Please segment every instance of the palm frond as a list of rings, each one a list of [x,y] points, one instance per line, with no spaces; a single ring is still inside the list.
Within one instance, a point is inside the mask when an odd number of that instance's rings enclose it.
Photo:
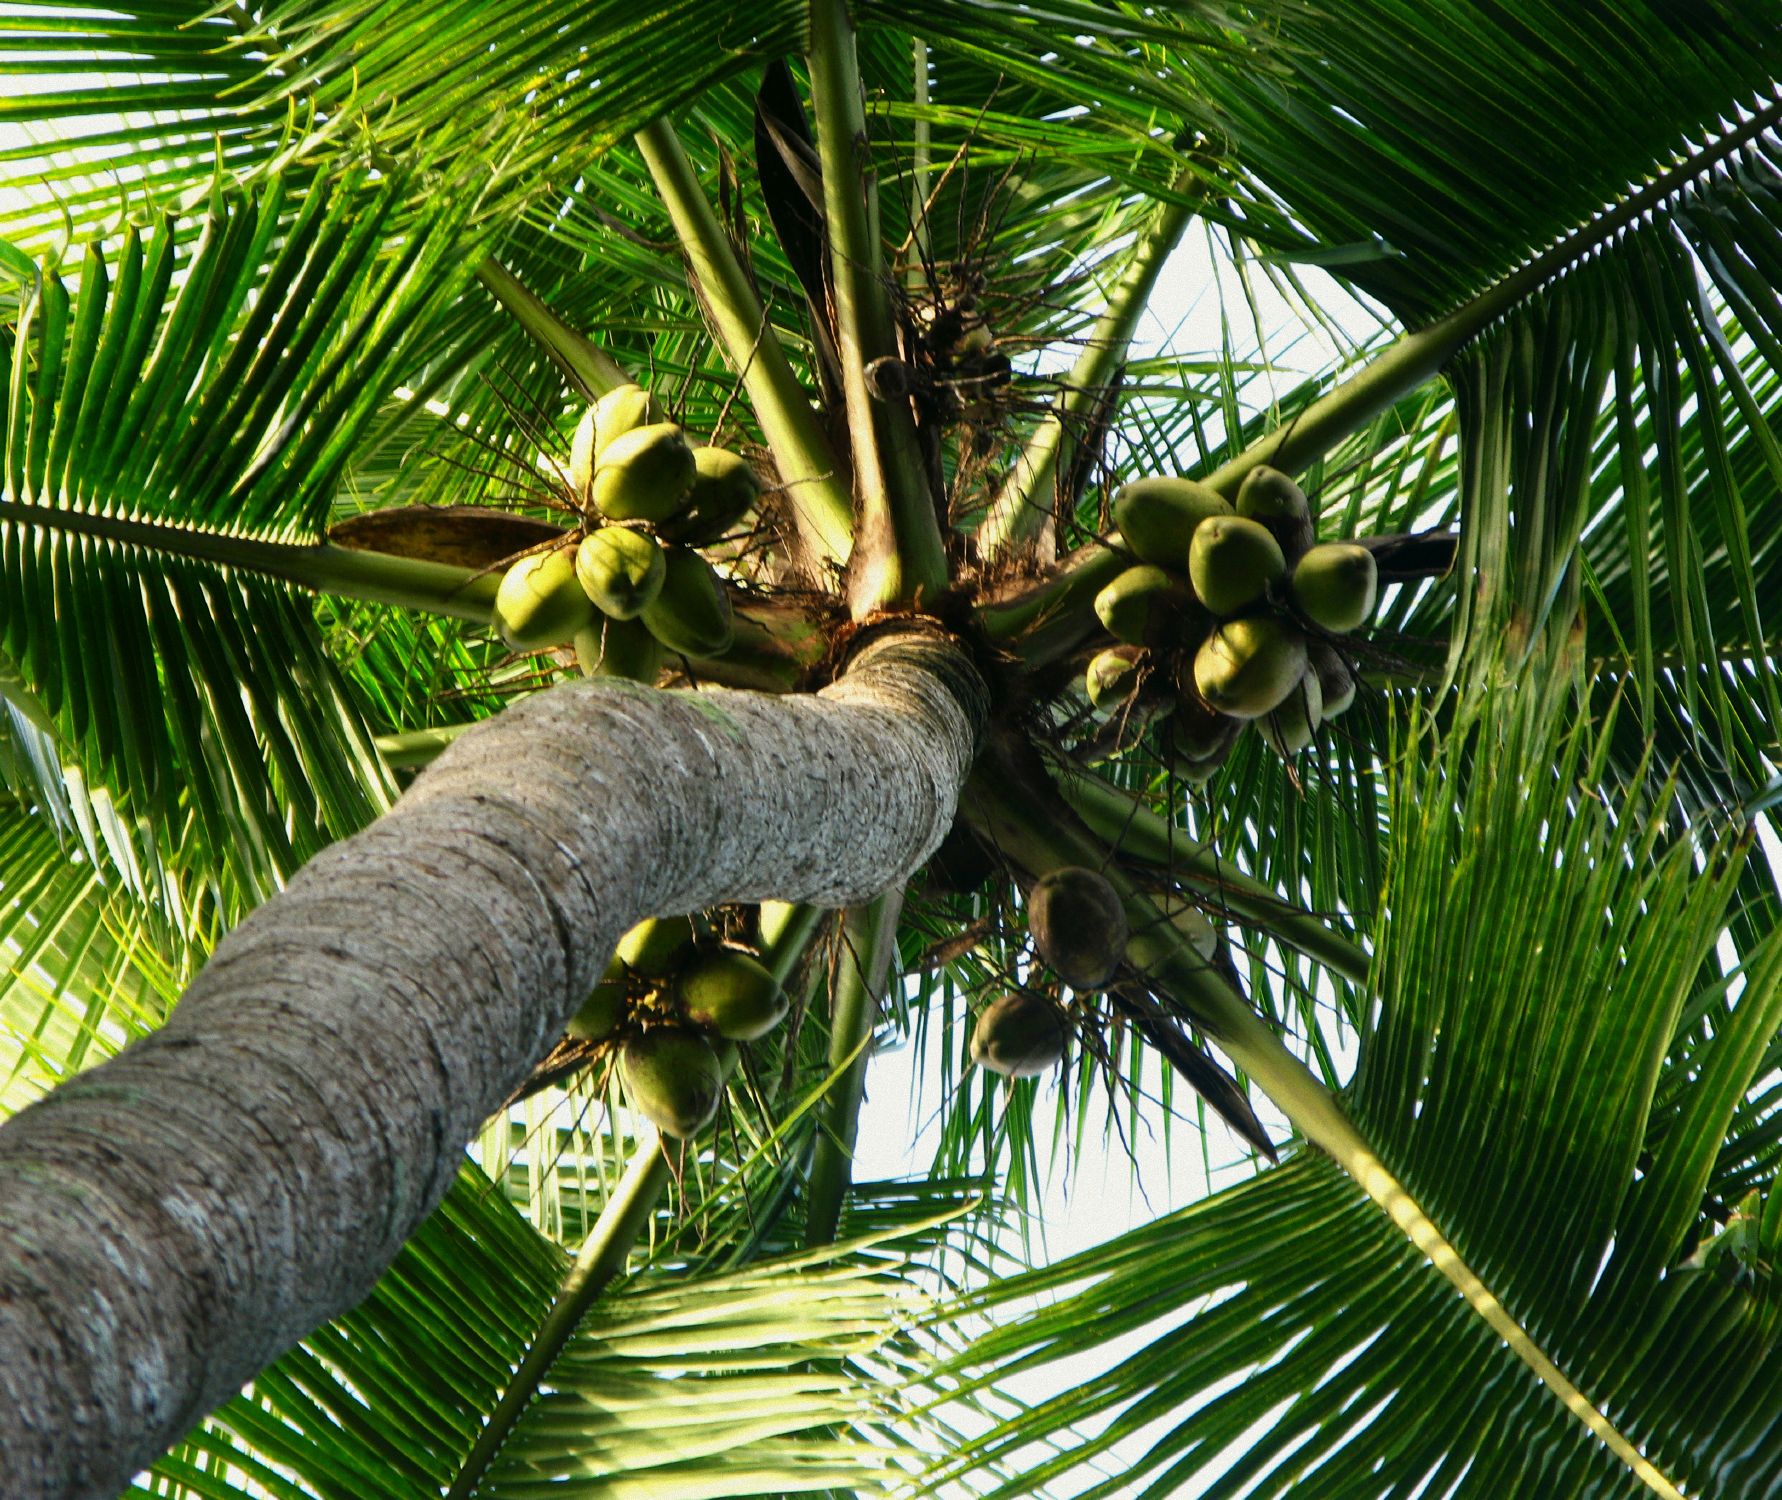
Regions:
[[[1401,744],[1392,800],[1392,863],[1376,934],[1377,1006],[1346,1101],[1378,1153],[1527,1333],[1671,1482],[1695,1493],[1760,1494],[1777,1483],[1775,1448],[1749,1439],[1779,1419],[1769,1271],[1727,1254],[1685,1264],[1704,1227],[1703,1194],[1735,1119],[1762,1098],[1761,1067],[1782,1014],[1782,947],[1772,936],[1748,956],[1729,989],[1711,966],[1742,848],[1663,839],[1663,824],[1579,790],[1601,771],[1602,739],[1542,723],[1529,691],[1453,737],[1447,749],[1421,768]],[[1103,1374],[984,1435],[942,1473],[1015,1450],[1058,1425],[1114,1409],[1092,1452],[1144,1431],[1129,1492],[1163,1497],[1198,1479],[1214,1493],[1366,1495],[1644,1492],[1644,1487],[1515,1361],[1388,1220],[1325,1160],[1310,1156],[1103,1248],[985,1293],[973,1311],[1048,1292],[1056,1299],[982,1339],[964,1368],[995,1369],[1000,1380],[1165,1317],[1172,1326]],[[995,1493],[1013,1494],[1070,1466],[1062,1457]],[[1689,1082],[1665,1061],[1684,1044]]]
[[[390,789],[360,714],[321,645],[308,602],[263,574],[285,572],[319,530],[348,459],[393,374],[407,332],[458,275],[452,248],[463,205],[440,204],[426,231],[391,250],[380,239],[406,185],[363,179],[292,203],[279,182],[250,197],[218,193],[190,252],[169,220],[145,236],[130,227],[113,254],[91,247],[74,297],[46,264],[3,348],[11,380],[3,435],[7,459],[0,521],[0,641],[55,728],[59,758],[110,794],[124,828],[180,827],[193,816],[212,864],[240,900],[261,896],[325,842],[359,825],[386,804]],[[55,802],[59,769],[39,779],[39,796]]]

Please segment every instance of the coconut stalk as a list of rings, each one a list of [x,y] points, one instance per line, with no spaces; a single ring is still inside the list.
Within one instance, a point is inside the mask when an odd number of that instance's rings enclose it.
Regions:
[[[813,0],[808,57],[828,235],[832,311],[853,462],[857,517],[848,591],[854,618],[936,599],[949,582],[944,542],[908,399],[876,401],[867,388],[865,370],[871,360],[898,355],[896,331],[878,230],[877,193],[866,132],[854,28],[844,0]]]
[[[1473,1271],[1346,1116],[1338,1100],[1281,1041],[1216,967],[1206,962],[1084,824],[1043,794],[1044,775],[1016,749],[994,741],[972,778],[965,813],[985,839],[1034,874],[1075,864],[1100,869],[1123,899],[1131,934],[1126,962],[1157,994],[1179,1003],[1185,1013],[1275,1105],[1306,1141],[1326,1153],[1393,1222],[1522,1362],[1647,1488],[1669,1500],[1684,1499],[1594,1402],[1567,1377]]]
[[[838,564],[846,561],[853,546],[853,509],[844,466],[817,422],[808,397],[791,368],[766,313],[708,201],[692,165],[667,121],[657,120],[637,133],[636,143],[667,210],[692,274],[695,290],[704,305],[733,368],[738,371],[786,487],[785,493],[801,538],[814,557]]]
[[[8,1500],[118,1493],[138,1470],[299,1338],[360,1300],[454,1179],[464,1145],[550,1048],[598,978],[619,935],[644,916],[773,897],[846,907],[902,883],[946,834],[986,705],[983,683],[951,640],[932,631],[898,630],[867,641],[845,676],[818,694],[669,693],[611,681],[571,683],[532,697],[457,739],[383,819],[321,854],[223,940],[164,1027],[0,1125],[0,1453],[6,1454]]]

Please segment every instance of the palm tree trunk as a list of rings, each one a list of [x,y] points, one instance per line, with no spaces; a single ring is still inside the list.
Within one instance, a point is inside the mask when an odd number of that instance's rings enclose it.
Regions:
[[[117,1494],[134,1472],[308,1331],[359,1301],[454,1178],[464,1144],[558,1037],[625,929],[644,916],[770,896],[835,906],[862,902],[904,879],[943,837],[975,749],[985,695],[976,673],[949,639],[903,630],[868,643],[844,678],[818,695],[775,698],[735,692],[665,693],[614,683],[576,683],[536,697],[458,739],[383,820],[318,857],[224,940],[165,1027],[0,1127],[0,1492],[12,1500]]]

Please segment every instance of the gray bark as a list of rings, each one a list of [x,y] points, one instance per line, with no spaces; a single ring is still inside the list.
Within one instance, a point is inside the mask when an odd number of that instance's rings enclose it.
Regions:
[[[359,1301],[454,1178],[465,1143],[561,1033],[625,929],[644,916],[772,897],[839,905],[861,902],[905,879],[947,830],[982,720],[982,684],[954,647],[934,636],[902,634],[866,646],[845,678],[815,697],[666,693],[614,684],[573,684],[527,701],[458,740],[383,820],[311,861],[282,893],[228,934],[163,1029],[0,1126],[0,1496],[114,1496],[137,1470],[308,1331]]]

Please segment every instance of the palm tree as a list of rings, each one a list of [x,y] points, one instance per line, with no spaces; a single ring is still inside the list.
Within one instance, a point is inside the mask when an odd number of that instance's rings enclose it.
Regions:
[[[1235,5],[798,0],[665,8],[286,0],[265,6],[14,7],[8,113],[54,141],[6,147],[7,391],[0,526],[0,919],[0,1467],[8,1496],[118,1493],[209,1495],[779,1494],[912,1489],[1107,1494],[1771,1495],[1781,1474],[1775,1103],[1782,985],[1776,872],[1758,850],[1777,784],[1782,348],[1781,10],[1744,0],[1271,0]],[[694,439],[745,454],[758,491],[680,557],[729,629],[665,653],[631,620],[528,635],[497,589],[597,525],[574,436],[590,401],[635,383]],[[1383,594],[1359,632],[1326,630],[1302,581],[1219,608],[1322,643],[1357,703],[1325,719],[1303,670],[1282,673],[1281,714],[1234,737],[1200,658],[1224,633],[1172,561],[1147,594],[1131,578],[1159,503],[1122,483],[1181,472],[1228,500],[1297,475],[1324,541],[1357,538]],[[1150,1052],[1256,1151],[1254,1179],[1064,1263],[1013,1268],[1008,1234],[1053,1099],[1068,1130],[1099,1095],[1144,1109]],[[749,948],[794,998],[770,1037],[712,1051],[728,1092],[716,1123],[675,1139],[618,1108],[617,1039],[667,1016],[654,985],[634,985],[621,1033],[566,1035],[626,927],[700,908],[702,949]],[[1302,265],[1323,266],[1377,311],[1380,330],[1282,391],[1266,358],[1132,343],[1163,266],[1191,232],[1328,323]],[[961,1064],[972,1014],[1006,993],[1070,1044],[1055,1082],[948,1067],[942,1156],[908,1182],[854,1182],[851,1152],[876,1032],[946,1028]],[[1043,1401],[1011,1401],[1010,1379],[1148,1329],[1144,1341]],[[1087,868],[1097,916],[1078,953],[1044,915],[1060,870]],[[1249,1103],[1254,1087],[1293,1127],[1272,1140]]]

